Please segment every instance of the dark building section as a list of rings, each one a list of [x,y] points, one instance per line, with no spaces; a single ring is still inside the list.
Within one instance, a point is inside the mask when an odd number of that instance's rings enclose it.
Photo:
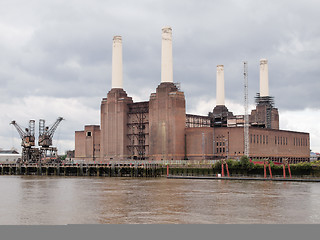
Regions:
[[[279,118],[278,109],[274,107],[274,101],[273,97],[266,96],[261,98],[259,92],[256,97],[256,109],[252,111],[249,120],[251,125],[257,127],[272,129],[279,129]]]
[[[136,160],[144,160],[148,158],[149,154],[149,102],[138,102],[136,103],[132,103],[128,104],[128,115],[127,132],[127,136],[129,140],[127,147],[129,154],[129,158]]]
[[[228,119],[233,117],[233,113],[231,112],[229,112],[228,108],[224,105],[217,105],[213,110],[212,114],[210,111],[209,116],[211,119],[211,127],[227,127],[228,121]]]

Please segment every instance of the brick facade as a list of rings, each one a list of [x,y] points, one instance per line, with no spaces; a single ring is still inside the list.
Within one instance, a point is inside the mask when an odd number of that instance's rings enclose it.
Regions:
[[[85,126],[85,131],[75,131],[75,159],[83,159],[87,161],[101,161],[138,159],[145,160],[173,160],[188,159],[192,160],[229,158],[238,159],[244,154],[244,133],[243,124],[230,124],[230,128],[222,124],[211,124],[218,118],[212,112],[207,116],[190,115],[186,117],[184,93],[178,90],[175,84],[165,82],[158,86],[155,93],[151,93],[149,102],[133,103],[132,98],[128,97],[124,89],[111,89],[107,96],[101,103],[101,126]],[[277,108],[271,108],[271,128],[266,128],[266,110],[265,106],[258,105],[250,117],[251,126],[249,130],[249,157],[259,159],[268,158],[274,161],[282,161],[282,158],[288,158],[290,162],[309,161],[310,157],[310,146],[309,133],[279,130],[279,117]],[[230,114],[226,114],[225,118],[238,118]]]

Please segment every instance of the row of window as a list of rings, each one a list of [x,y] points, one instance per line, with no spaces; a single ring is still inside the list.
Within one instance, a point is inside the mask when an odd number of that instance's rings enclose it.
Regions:
[[[227,141],[227,140],[223,135],[219,135],[215,138],[217,138],[216,142],[216,146],[221,146],[219,147],[224,146],[225,146]],[[225,152],[225,150],[221,150],[221,147],[219,151],[217,147],[217,153]]]
[[[304,138],[294,138],[294,146],[308,146],[308,139]]]
[[[225,146],[225,142],[217,142],[216,145],[219,146]]]
[[[264,144],[268,144],[268,136],[266,135],[260,135],[250,134],[250,143]]]
[[[250,143],[257,144],[268,144],[269,139],[268,136],[269,135],[260,135],[250,134]],[[304,138],[295,138],[294,136],[293,141],[293,145],[296,146],[308,146],[308,139]],[[277,145],[288,145],[288,137],[276,136],[274,138],[274,144]]]
[[[225,147],[221,148],[217,148],[216,150],[216,153],[225,153]]]
[[[276,144],[281,145],[288,145],[288,142],[287,137],[283,137],[275,136],[275,144],[278,145]]]

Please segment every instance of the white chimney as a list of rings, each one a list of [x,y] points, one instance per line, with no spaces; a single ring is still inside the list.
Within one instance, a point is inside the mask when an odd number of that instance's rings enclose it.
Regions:
[[[162,30],[162,46],[161,65],[161,82],[173,82],[173,69],[172,50],[172,31],[171,27],[164,27]]]
[[[225,105],[225,96],[224,79],[224,66],[222,65],[217,65],[217,73],[216,90],[216,105]]]
[[[120,36],[114,36],[113,41],[112,61],[112,88],[123,88],[123,77],[122,54],[122,37]]]
[[[260,96],[262,97],[269,96],[269,89],[268,72],[268,60],[266,59],[261,59],[260,62]]]

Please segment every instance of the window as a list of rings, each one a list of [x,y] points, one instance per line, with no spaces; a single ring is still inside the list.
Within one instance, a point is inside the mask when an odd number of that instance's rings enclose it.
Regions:
[[[268,144],[268,134],[266,137],[266,144]]]
[[[260,135],[260,144],[262,144],[262,135]]]
[[[255,142],[255,134],[254,136],[254,144]]]
[[[90,131],[87,132],[87,137],[91,137],[92,136],[92,132]]]
[[[263,135],[263,144],[265,144],[265,135]]]

